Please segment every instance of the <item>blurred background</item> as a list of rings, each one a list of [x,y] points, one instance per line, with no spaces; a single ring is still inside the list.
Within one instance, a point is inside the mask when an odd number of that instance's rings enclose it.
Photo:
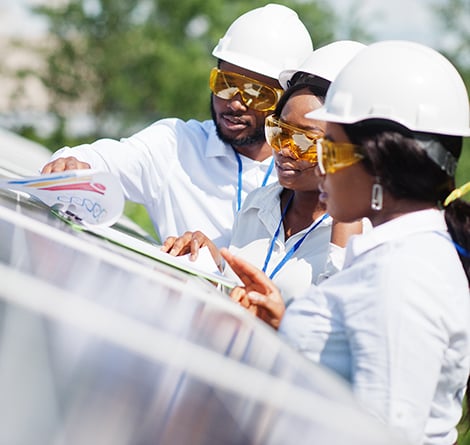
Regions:
[[[210,119],[208,74],[215,61],[210,52],[230,23],[243,12],[269,2],[253,0],[98,0],[2,0],[0,4],[0,49],[2,56],[0,67],[0,129],[10,131],[45,146],[52,152],[63,146],[89,142],[101,137],[119,138],[127,136],[160,118],[171,117]],[[470,81],[470,0],[395,0],[391,2],[379,2],[372,0],[280,0],[277,2],[294,8],[310,30],[315,48],[338,39],[353,39],[368,43],[385,39],[408,39],[426,44],[445,54],[458,68],[468,88]],[[458,185],[470,180],[470,141],[468,138],[457,171]],[[143,207],[128,203],[125,212],[151,234],[155,235]],[[460,444],[470,444],[470,435],[461,430]]]
[[[0,49],[3,56],[0,66],[0,127],[31,139],[54,151],[64,146],[90,142],[100,137],[118,138],[127,136],[160,118],[172,116],[201,119],[210,119],[208,73],[214,62],[211,51],[230,23],[243,12],[269,2],[253,0],[109,0],[2,0],[0,7]],[[429,45],[442,52],[458,67],[468,87],[470,82],[470,2],[466,0],[398,0],[391,2],[377,2],[373,0],[293,0],[279,2],[295,9],[310,31],[315,47],[340,39],[353,39],[368,43],[385,39],[410,39]],[[457,173],[458,185],[470,179],[470,144],[468,140]],[[128,204],[125,211],[152,233],[152,228],[142,207]]]

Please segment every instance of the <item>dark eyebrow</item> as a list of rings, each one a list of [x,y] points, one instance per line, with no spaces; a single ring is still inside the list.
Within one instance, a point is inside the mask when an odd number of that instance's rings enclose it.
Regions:
[[[315,126],[316,127],[305,127],[301,126],[303,127],[297,127],[307,132],[322,132],[323,134],[323,129],[319,127]]]

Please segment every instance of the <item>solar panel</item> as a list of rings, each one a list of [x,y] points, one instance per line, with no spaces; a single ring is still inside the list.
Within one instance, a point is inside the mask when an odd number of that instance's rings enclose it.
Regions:
[[[234,444],[339,443],[373,445],[401,443],[359,408],[347,386],[332,373],[308,361],[282,341],[272,329],[233,302],[209,282],[83,231],[77,230],[52,214],[47,207],[15,192],[0,191],[0,409],[0,444],[31,444]]]

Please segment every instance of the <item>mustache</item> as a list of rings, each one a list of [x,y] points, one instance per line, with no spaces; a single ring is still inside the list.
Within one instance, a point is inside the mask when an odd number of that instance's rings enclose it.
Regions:
[[[251,126],[251,122],[246,120],[243,116],[243,115],[231,112],[225,112],[220,115],[225,119],[227,119],[234,123],[240,123],[249,126]]]

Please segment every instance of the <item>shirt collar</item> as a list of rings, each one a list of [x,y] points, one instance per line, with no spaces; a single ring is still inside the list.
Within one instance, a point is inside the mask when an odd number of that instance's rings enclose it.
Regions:
[[[281,216],[280,201],[280,197],[283,187],[276,181],[255,192],[251,196],[252,199],[246,205],[242,207],[242,212],[247,212],[251,209],[257,209],[259,212],[259,217],[266,225],[273,227],[277,227]],[[319,226],[328,226],[332,225],[332,221],[331,217],[327,217]]]
[[[253,195],[251,202],[247,209],[252,208],[270,212],[268,213],[272,213],[275,208],[274,214],[280,214],[279,206],[280,198],[280,193],[282,192],[283,188],[277,181],[273,183],[264,187],[263,192],[259,192]],[[271,204],[273,205],[267,205],[267,203]]]
[[[233,156],[233,149],[230,145],[225,143],[219,138],[217,134],[215,125],[213,121],[206,121],[211,124],[208,129],[208,141],[206,145],[206,157]]]
[[[447,228],[443,212],[436,209],[427,209],[406,214],[375,227],[370,232],[360,235],[353,236],[348,243],[346,251],[346,255],[344,267],[346,267],[357,257],[368,251],[373,249],[382,244],[401,239],[413,234],[433,231],[444,232],[448,237]]]

